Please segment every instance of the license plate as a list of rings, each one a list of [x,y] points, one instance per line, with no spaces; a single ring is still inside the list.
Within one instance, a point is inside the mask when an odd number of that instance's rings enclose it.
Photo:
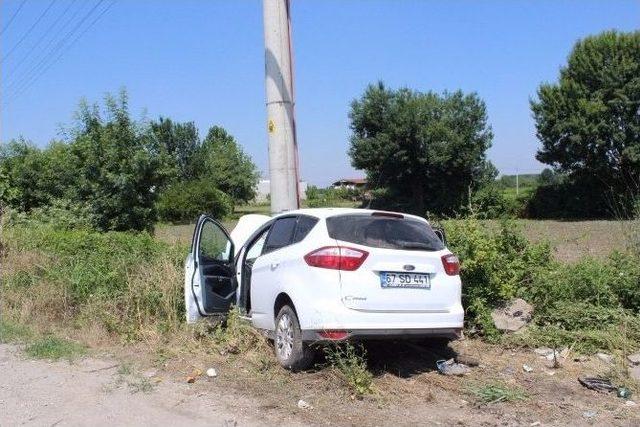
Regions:
[[[381,272],[380,275],[381,287],[386,288],[413,288],[430,289],[430,277],[428,274],[420,273],[390,272]]]

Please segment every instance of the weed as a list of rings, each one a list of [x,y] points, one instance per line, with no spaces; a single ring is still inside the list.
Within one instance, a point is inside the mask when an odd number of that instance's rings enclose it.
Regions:
[[[12,342],[23,341],[28,339],[34,334],[28,327],[2,319],[0,319],[0,343],[7,343]]]
[[[525,400],[528,396],[521,390],[516,388],[512,388],[504,384],[495,383],[494,383],[470,387],[468,392],[471,394],[480,402],[484,404],[489,404],[501,402],[509,402]]]
[[[361,396],[372,393],[373,377],[372,373],[368,370],[366,360],[366,352],[362,345],[356,346],[347,342],[347,343],[329,346],[325,347],[325,351],[327,362],[341,373],[348,385],[357,396]]]
[[[86,348],[78,343],[72,341],[51,336],[47,336],[35,340],[25,347],[25,353],[29,356],[34,358],[55,360],[64,359],[71,360],[86,353]]]
[[[242,318],[240,310],[235,306],[230,311],[224,322],[222,322],[215,327],[213,335],[215,344],[219,347],[222,353],[227,353],[236,354],[245,353],[250,350],[267,348],[266,340],[248,321]]]

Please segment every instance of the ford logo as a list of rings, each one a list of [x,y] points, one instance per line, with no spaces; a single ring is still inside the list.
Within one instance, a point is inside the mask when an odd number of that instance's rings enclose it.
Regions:
[[[415,268],[415,266],[411,265],[404,265],[403,268],[407,271],[413,271]]]

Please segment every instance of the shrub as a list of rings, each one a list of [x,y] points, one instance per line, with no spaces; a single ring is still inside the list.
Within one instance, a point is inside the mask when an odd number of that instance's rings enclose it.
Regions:
[[[205,213],[219,219],[231,213],[233,209],[233,205],[230,197],[221,191],[215,188],[212,183],[206,180],[197,180],[195,181],[183,182],[177,183],[167,188],[160,196],[158,203],[158,212],[161,220],[172,222],[194,221],[200,214]]]
[[[96,219],[89,206],[85,204],[76,203],[65,199],[55,199],[51,204],[35,208],[27,213],[14,210],[9,210],[7,215],[8,223],[16,225],[34,225],[47,224],[54,228],[66,230],[75,229],[89,229],[94,226]]]
[[[496,305],[517,295],[519,289],[532,282],[537,275],[551,268],[553,264],[550,247],[546,244],[530,244],[522,234],[515,223],[511,221],[501,221],[498,231],[493,231],[474,218],[444,222],[451,250],[461,259],[461,276],[463,283],[463,301],[467,307],[476,299],[482,300],[485,304]]]

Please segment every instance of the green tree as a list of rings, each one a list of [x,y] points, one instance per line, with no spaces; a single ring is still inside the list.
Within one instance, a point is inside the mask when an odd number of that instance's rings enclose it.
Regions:
[[[50,204],[54,200],[68,198],[72,187],[77,180],[76,171],[76,159],[71,155],[68,144],[54,140],[44,149],[40,149],[24,139],[19,139],[0,146],[0,172],[4,177],[2,202],[22,211],[30,211],[35,208]]]
[[[160,219],[164,221],[176,222],[195,221],[199,214],[206,213],[217,219],[220,219],[232,212],[233,203],[230,196],[212,186],[210,182],[206,180],[195,180],[191,181],[183,181],[172,184],[165,189],[160,196],[158,202],[158,211]]]
[[[352,133],[349,152],[353,166],[366,171],[370,186],[378,194],[384,193],[388,199],[386,207],[403,208],[423,215],[427,210],[440,213],[451,213],[464,205],[468,198],[471,187],[477,186],[490,175],[495,173],[486,161],[486,151],[491,146],[492,132],[488,125],[485,103],[475,94],[464,94],[460,91],[441,94],[431,92],[423,93],[404,88],[397,90],[388,89],[383,82],[368,87],[362,97],[352,102],[350,116]]]
[[[151,129],[158,154],[167,157],[166,161],[169,168],[168,174],[170,175],[172,181],[185,181],[195,179],[201,166],[199,154],[200,142],[198,131],[193,122],[179,123],[167,118],[160,117],[158,120],[151,123]]]
[[[598,210],[607,205],[610,214],[630,210],[630,204],[640,193],[640,31],[628,33],[610,31],[591,36],[577,42],[569,56],[567,65],[560,70],[558,83],[545,83],[539,87],[536,100],[530,102],[536,123],[537,135],[542,144],[537,154],[537,159],[568,175],[570,185],[578,185],[589,189],[591,201],[583,198],[582,202]]]
[[[129,115],[126,91],[122,91],[117,99],[111,96],[106,97],[106,117],[102,117],[96,105],[91,107],[82,102],[78,115],[79,125],[71,145],[71,150],[79,160],[77,191],[76,198],[83,203],[88,203],[96,220],[96,228],[103,230],[147,230],[152,228],[156,219],[155,202],[159,189],[167,179],[165,166],[155,151],[153,139],[147,127],[133,121]]]
[[[201,155],[204,163],[203,172],[200,177],[208,180],[217,188],[230,196],[236,204],[251,201],[255,196],[256,187],[259,176],[257,168],[250,158],[237,143],[234,137],[221,127],[213,126],[209,130],[200,150]]]

